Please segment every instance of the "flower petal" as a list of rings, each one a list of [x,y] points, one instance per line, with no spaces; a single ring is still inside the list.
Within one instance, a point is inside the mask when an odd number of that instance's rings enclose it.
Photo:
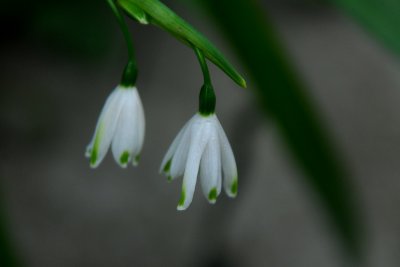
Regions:
[[[171,165],[172,158],[177,150],[178,147],[181,142],[183,135],[187,128],[190,123],[190,119],[182,128],[177,135],[170,146],[166,154],[163,159],[162,163],[160,167],[160,173],[162,173],[169,174]]]
[[[222,175],[221,166],[221,157],[220,146],[219,142],[218,129],[212,127],[210,139],[207,144],[202,156],[200,166],[200,179],[203,192],[205,196],[211,204],[215,203],[217,197],[221,191],[221,173]]]
[[[209,123],[204,123],[204,121],[194,120],[190,128],[190,146],[187,158],[184,175],[181,198],[180,198],[177,209],[180,210],[184,210],[190,205],[192,201],[196,183],[198,174],[201,157],[203,153],[205,147],[209,139],[210,125]]]
[[[163,159],[162,163],[160,167],[160,173],[164,172],[162,173],[168,174],[170,171],[170,167],[172,159],[177,149],[181,142],[183,136],[189,123],[188,121],[180,131],[173,141],[168,150],[166,154]]]
[[[89,144],[87,145],[85,153],[85,157],[89,158],[90,159],[92,154],[93,146],[99,126],[100,123],[103,119],[105,111],[109,109],[110,104],[114,102],[117,95],[117,88],[112,91],[112,92],[108,97],[103,107],[97,122],[95,132]]]
[[[137,89],[135,88],[134,92],[133,93],[135,96],[137,113],[138,117],[137,124],[137,131],[138,131],[136,147],[134,149],[133,153],[134,157],[133,161],[133,165],[137,165],[139,161],[140,157],[140,154],[142,150],[145,137],[145,129],[146,125],[145,120],[144,109]]]
[[[218,120],[219,137],[221,146],[221,152],[222,168],[224,176],[224,181],[223,181],[225,193],[230,197],[236,197],[238,188],[238,177],[237,168],[234,155],[232,149],[225,133],[221,125]]]
[[[98,121],[97,124],[94,136],[87,149],[86,155],[90,158],[90,164],[92,168],[96,168],[98,166],[105,156],[113,138],[117,124],[119,115],[121,110],[121,103],[123,99],[121,94],[121,90],[118,86],[111,94],[108,98],[103,108]]]
[[[171,180],[175,179],[183,175],[188,157],[189,150],[191,142],[192,134],[192,132],[191,125],[188,125],[188,126],[184,132],[178,145],[176,151],[173,156],[170,163],[170,170],[168,179]]]
[[[137,137],[138,133],[137,128],[138,115],[136,111],[136,102],[132,94],[133,89],[126,89],[123,93],[124,97],[121,103],[122,107],[113,140],[112,141],[112,150],[115,161],[123,168],[126,168],[131,159],[133,155],[133,151],[137,141]]]

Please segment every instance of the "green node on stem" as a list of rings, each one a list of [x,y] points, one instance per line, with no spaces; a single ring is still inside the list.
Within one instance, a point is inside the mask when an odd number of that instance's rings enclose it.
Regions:
[[[137,68],[135,62],[131,61],[129,61],[126,66],[123,73],[121,81],[121,85],[125,87],[132,87],[136,84],[137,76],[138,73]]]

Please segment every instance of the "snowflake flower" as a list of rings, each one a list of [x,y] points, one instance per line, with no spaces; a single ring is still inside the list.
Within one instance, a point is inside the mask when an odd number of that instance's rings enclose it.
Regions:
[[[177,209],[184,210],[188,208],[192,201],[198,175],[199,176],[203,192],[209,203],[214,204],[221,191],[222,182],[226,193],[229,197],[235,197],[237,193],[238,183],[238,177],[236,163],[231,147],[223,129],[215,113],[204,115],[198,112],[186,124],[181,130],[171,145],[162,162],[160,172],[166,173],[168,180],[172,180],[183,175],[183,181],[181,197]]]
[[[86,150],[86,155],[90,160],[90,164],[92,168],[96,168],[104,158],[111,144],[112,152],[115,160],[121,167],[126,168],[129,162],[132,161],[133,165],[137,165],[140,158],[140,153],[143,145],[145,132],[145,121],[143,107],[136,86],[131,86],[127,87],[118,85],[110,95],[107,100],[100,115],[93,138]]]

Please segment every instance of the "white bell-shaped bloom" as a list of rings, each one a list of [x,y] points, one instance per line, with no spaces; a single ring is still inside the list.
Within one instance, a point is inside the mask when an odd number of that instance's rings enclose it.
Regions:
[[[136,87],[125,87],[120,85],[116,87],[107,100],[99,117],[94,135],[86,151],[86,155],[90,160],[90,164],[92,168],[96,168],[104,158],[111,144],[114,158],[121,167],[126,168],[129,162],[132,161],[133,165],[137,165],[144,140],[145,130],[145,121],[142,103]]]
[[[183,175],[183,182],[181,196],[177,209],[184,210],[191,204],[196,184],[197,178],[199,175],[202,189],[205,196],[211,204],[215,204],[217,197],[221,191],[222,183],[226,194],[230,197],[235,197],[237,193],[238,181],[237,169],[235,159],[231,147],[223,129],[216,115],[212,114],[205,116],[200,114],[196,114],[191,118],[181,130],[171,145],[162,162],[160,171],[166,174],[169,180],[172,180]]]

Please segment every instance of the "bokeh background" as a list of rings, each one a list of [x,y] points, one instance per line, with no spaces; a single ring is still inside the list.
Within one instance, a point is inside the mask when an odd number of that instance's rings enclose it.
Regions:
[[[34,1],[2,1],[1,17],[0,130],[0,172],[1,198],[0,266],[56,267],[107,266],[247,266],[307,267],[312,266],[350,266],[391,267],[400,266],[400,67],[398,59],[400,32],[390,31],[400,17],[400,5],[393,1],[336,1],[288,0],[251,1],[241,0],[163,1],[207,36],[243,74],[248,83],[248,90],[240,89],[221,71],[210,64],[217,97],[217,113],[235,151],[239,172],[239,195],[234,201],[221,194],[215,206],[209,205],[198,189],[190,209],[184,212],[175,211],[181,187],[180,179],[170,184],[158,173],[159,165],[169,145],[181,127],[197,111],[197,94],[203,80],[194,52],[155,26],[142,26],[130,20],[140,70],[138,85],[146,113],[147,131],[141,162],[138,168],[120,169],[109,155],[97,170],[90,169],[84,154],[105,99],[118,82],[126,60],[126,49],[120,30],[105,1]]]

